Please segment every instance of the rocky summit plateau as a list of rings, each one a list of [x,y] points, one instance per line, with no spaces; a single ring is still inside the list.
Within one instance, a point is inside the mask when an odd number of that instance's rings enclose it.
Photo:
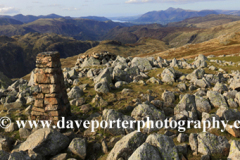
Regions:
[[[191,160],[200,159],[204,160],[219,159],[237,160],[240,155],[240,129],[231,127],[233,122],[240,119],[239,107],[240,103],[240,54],[233,54],[217,56],[213,55],[205,56],[201,54],[195,57],[186,59],[164,59],[160,57],[123,57],[108,52],[85,55],[80,55],[75,61],[75,66],[71,68],[62,68],[59,73],[60,62],[56,52],[46,52],[38,55],[37,68],[32,72],[29,80],[20,79],[12,81],[1,73],[1,117],[10,117],[13,123],[6,129],[1,129],[0,138],[1,160],[49,160],[97,159],[116,160],[179,160],[187,159]],[[213,121],[213,119],[222,120],[229,122],[222,133],[223,126],[216,128],[208,127],[205,133],[202,128],[192,128],[180,133],[178,129],[161,128],[142,128],[140,132],[130,128],[119,128],[115,125],[111,128],[95,128],[93,133],[90,128],[86,129],[82,126],[69,129],[44,128],[40,125],[36,128],[32,128],[28,125],[24,128],[18,128],[15,120],[31,120],[32,108],[36,111],[36,107],[49,117],[53,111],[49,112],[49,104],[55,104],[54,101],[46,102],[43,108],[39,105],[42,100],[38,98],[43,94],[47,96],[54,96],[63,95],[54,88],[50,89],[52,84],[57,86],[58,81],[65,86],[71,108],[69,114],[64,116],[69,120],[82,120],[111,121],[119,119],[123,121],[140,120],[145,121],[147,117],[154,121],[168,119],[169,121],[194,120],[201,123],[205,120]],[[55,70],[58,76],[62,74],[63,78],[55,78]],[[35,120],[38,115],[34,112]],[[42,87],[47,83],[48,87]],[[61,113],[61,110],[55,112]]]

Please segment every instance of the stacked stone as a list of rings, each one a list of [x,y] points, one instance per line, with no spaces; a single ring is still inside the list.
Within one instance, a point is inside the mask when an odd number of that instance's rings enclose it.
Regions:
[[[34,80],[35,85],[38,85],[39,89],[39,92],[35,94],[35,98],[36,98],[34,105],[33,109],[32,107],[31,117],[34,121],[36,119],[43,120],[51,120],[55,122],[59,120],[62,116],[66,116],[70,114],[70,106],[66,90],[64,83],[63,72],[62,74],[60,59],[60,54],[57,52],[44,52],[38,54],[36,60],[36,67],[35,71]]]

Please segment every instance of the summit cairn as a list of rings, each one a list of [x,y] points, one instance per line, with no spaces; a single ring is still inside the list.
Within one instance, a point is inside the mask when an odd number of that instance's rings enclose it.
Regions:
[[[42,52],[37,55],[36,60],[36,67],[34,77],[34,82],[39,88],[39,92],[35,93],[35,97],[36,99],[33,107],[31,113],[31,119],[49,120],[53,120],[54,122],[58,121],[61,117],[66,116],[70,114],[70,106],[64,82],[63,74],[61,69],[60,56],[59,52]]]

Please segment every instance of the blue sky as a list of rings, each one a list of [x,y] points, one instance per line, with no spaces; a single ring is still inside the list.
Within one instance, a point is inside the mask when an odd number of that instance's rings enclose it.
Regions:
[[[14,15],[20,13],[26,15],[45,15],[49,14],[54,13],[64,16],[69,16],[76,17],[93,15],[98,16],[114,17],[115,16],[130,16],[137,15],[145,13],[149,11],[157,10],[164,10],[170,7],[188,9],[195,10],[212,9],[235,10],[240,10],[240,0],[0,0],[0,15]]]

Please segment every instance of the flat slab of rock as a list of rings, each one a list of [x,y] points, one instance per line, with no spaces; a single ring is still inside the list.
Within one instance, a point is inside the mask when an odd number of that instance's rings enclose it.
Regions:
[[[87,150],[87,143],[85,139],[79,138],[74,138],[71,142],[68,148],[72,153],[78,156],[82,159],[85,159],[87,152],[86,154]]]
[[[44,129],[39,129],[34,132],[28,137],[26,141],[21,144],[19,148],[20,151],[24,151],[31,150],[35,152],[44,156],[51,155],[55,155],[63,149],[67,147],[69,143],[69,141],[68,137],[65,136],[59,132],[55,130],[47,128],[42,128]]]
[[[112,149],[107,158],[107,160],[117,160],[121,158],[126,159],[128,159],[137,148],[144,142],[147,136],[140,132],[135,131],[125,136],[115,144],[114,148]]]
[[[157,148],[160,153],[161,157],[163,157],[163,159],[180,160],[179,157],[177,149],[172,139],[172,138],[169,137],[165,135],[157,134],[152,134],[147,137],[146,142],[153,146],[157,147]]]
[[[240,142],[235,140],[232,140],[230,150],[228,157],[228,160],[238,160],[240,156]]]
[[[147,143],[143,143],[141,146],[136,149],[136,150],[131,156],[128,160],[162,160],[162,159],[159,152],[157,148]]]
[[[225,156],[227,156],[229,152],[230,146],[227,139],[225,137],[221,136],[217,136],[213,134],[207,133],[201,132],[203,133],[198,134],[197,138],[198,142],[198,152],[204,155],[210,155],[217,154]]]

